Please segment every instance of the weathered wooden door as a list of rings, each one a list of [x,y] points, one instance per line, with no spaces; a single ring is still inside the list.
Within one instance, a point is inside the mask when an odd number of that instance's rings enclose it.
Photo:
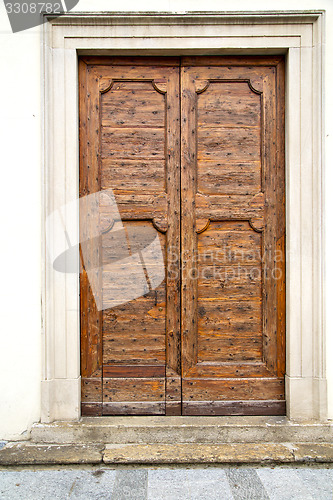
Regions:
[[[80,60],[80,154],[81,328],[82,414],[183,414],[187,415],[228,414],[283,414],[285,410],[284,381],[285,359],[285,288],[284,143],[284,75],[282,58],[261,58],[196,57],[155,59],[85,58]]]

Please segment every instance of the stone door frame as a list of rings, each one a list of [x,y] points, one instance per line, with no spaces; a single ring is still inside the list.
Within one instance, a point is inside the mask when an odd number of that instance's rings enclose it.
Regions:
[[[288,417],[295,420],[314,419],[325,422],[327,415],[327,397],[324,311],[323,174],[324,169],[323,150],[323,79],[324,11],[282,12],[198,13],[72,13],[56,18],[49,17],[42,30],[44,141],[42,159],[43,183],[43,295],[42,299],[43,339],[42,422],[80,419],[80,346],[79,279],[77,274],[67,274],[54,271],[44,242],[61,242],[65,235],[56,234],[56,227],[46,221],[54,210],[78,198],[79,147],[78,138],[78,55],[227,55],[286,54],[286,248],[287,258],[286,281],[287,304],[286,313],[286,396]],[[78,235],[78,212],[64,210],[64,222]]]

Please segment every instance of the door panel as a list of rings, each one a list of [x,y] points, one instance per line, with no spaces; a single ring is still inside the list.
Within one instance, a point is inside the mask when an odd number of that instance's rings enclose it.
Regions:
[[[276,74],[282,70],[282,65],[257,66],[244,59],[216,58],[192,58],[183,60],[181,71],[182,107],[182,245],[183,252],[182,273],[182,362],[183,414],[241,414],[245,413],[274,414],[285,413],[283,343],[284,328],[279,319],[284,313],[284,273],[281,261],[284,231],[283,164],[277,154],[282,143],[278,128],[283,119],[277,112],[283,115],[281,77]]]
[[[198,57],[194,58],[85,58],[80,60],[80,162],[81,320],[82,414],[281,414],[285,413],[284,388],[285,352],[284,143],[284,83],[282,58]]]
[[[83,412],[98,414],[168,414],[180,408],[179,331],[179,217],[179,60],[168,59],[163,66],[154,64],[156,60],[136,60],[111,58],[106,60],[88,58],[81,61],[81,80],[87,79],[89,98],[81,110],[82,128],[86,127],[81,140],[81,197],[99,190],[109,197],[98,202],[100,233],[98,247],[99,257],[99,284],[102,296],[98,325],[94,316],[89,312],[88,319],[82,323],[83,344],[96,344],[94,352],[83,352],[82,363],[84,368],[87,358],[95,357],[95,370],[83,369]],[[93,174],[85,155],[92,143],[96,144],[95,166]],[[92,295],[84,268],[81,280],[81,298]],[[93,189],[85,189],[84,178],[95,176]],[[81,234],[85,232],[86,220],[81,218]],[[88,148],[84,143],[86,133]],[[168,256],[167,248],[172,250]]]

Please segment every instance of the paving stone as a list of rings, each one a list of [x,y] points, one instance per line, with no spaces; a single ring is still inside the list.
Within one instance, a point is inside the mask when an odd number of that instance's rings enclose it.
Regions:
[[[148,470],[120,470],[122,471],[117,471],[115,484],[112,496],[112,498],[119,500],[146,500],[147,498]]]
[[[317,500],[316,494],[313,496],[310,491],[297,474],[295,470],[289,469],[270,469],[266,468],[264,469],[258,469],[257,473],[264,487],[268,493],[270,500],[282,500],[280,499],[289,500]]]
[[[116,475],[116,471],[112,470],[99,470],[95,471],[89,470],[67,470],[63,467],[58,470],[16,470],[12,468],[0,471],[0,500],[63,500],[69,498],[72,500],[109,500],[112,498],[118,498],[113,496]]]
[[[208,465],[204,467],[182,466],[120,467],[109,467],[105,465],[67,466],[47,466],[4,467],[0,468],[0,500],[61,500],[69,498],[73,500],[142,500],[250,500],[262,499],[262,490],[266,491],[270,500],[333,500],[333,465],[311,464],[305,465],[264,466],[238,465]],[[239,485],[237,495],[235,485]],[[230,482],[234,485],[231,491]]]
[[[308,491],[312,493],[316,500],[332,500],[333,496],[333,469],[316,468],[312,468],[308,465],[307,467],[301,467],[295,470],[298,475]]]
[[[226,475],[227,475],[234,500],[271,500],[267,493],[255,470],[251,469],[239,469],[235,468],[226,470]]]
[[[163,469],[151,470],[148,471],[148,500],[163,500],[167,499],[178,500],[182,500],[191,498],[189,485],[187,479],[187,471],[183,469],[179,469],[161,468]]]
[[[299,444],[295,444],[294,452],[295,460],[301,462],[312,462],[310,461],[328,463],[333,462],[333,443],[323,443],[319,444],[315,443],[307,443]]]
[[[189,483],[190,497],[193,500],[200,500],[204,499],[215,500],[234,500],[228,479],[225,470],[221,468],[211,467],[205,468],[187,469],[187,478]]]
[[[74,445],[70,444],[66,445],[53,444],[45,445],[47,444],[40,445],[27,442],[19,442],[15,443],[8,443],[5,447],[0,450],[0,465],[48,464],[69,464],[100,463],[102,460],[102,455],[103,445]]]
[[[274,462],[291,462],[294,460],[291,448],[286,445],[271,443],[259,444],[243,443],[214,445],[196,444],[185,444],[151,444],[147,445],[133,444],[110,444],[106,446],[103,456],[104,463],[251,463]]]

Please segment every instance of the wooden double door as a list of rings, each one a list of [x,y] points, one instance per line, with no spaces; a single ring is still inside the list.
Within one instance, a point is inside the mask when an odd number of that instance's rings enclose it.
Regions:
[[[172,58],[81,58],[79,65],[80,99],[80,255],[82,415],[128,415],[137,414],[194,415],[285,414],[285,236],[284,181],[284,63],[281,57],[214,57]]]

